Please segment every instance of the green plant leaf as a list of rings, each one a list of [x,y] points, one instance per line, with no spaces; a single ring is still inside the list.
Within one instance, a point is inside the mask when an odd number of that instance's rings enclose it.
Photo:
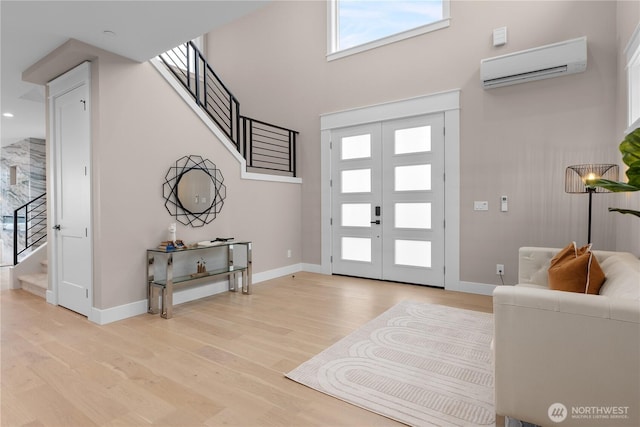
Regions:
[[[628,182],[626,183],[603,179],[596,180],[594,185],[608,190],[614,192],[629,192],[640,191],[640,128],[637,128],[626,136],[624,140],[619,144],[619,149],[622,154],[622,160],[628,167],[626,174]]]
[[[628,166],[633,167],[635,163],[640,162],[640,127],[627,135],[623,141],[619,144],[619,149],[622,154],[622,159],[624,163]]]
[[[629,168],[626,173],[628,180],[628,184],[640,189],[640,163],[638,166],[634,166]]]
[[[613,208],[609,208],[607,209],[611,212],[618,212],[624,214],[628,214],[636,216],[640,218],[640,211],[631,210],[629,209]]]
[[[603,188],[610,191],[615,192],[630,192],[639,191],[640,187],[635,186],[627,183],[603,179],[599,179],[594,182],[594,186]]]

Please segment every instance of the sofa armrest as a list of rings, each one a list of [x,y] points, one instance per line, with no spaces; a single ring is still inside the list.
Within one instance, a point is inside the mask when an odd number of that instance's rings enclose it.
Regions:
[[[563,403],[571,414],[572,407],[601,406],[629,407],[628,419],[618,425],[640,425],[640,362],[640,308],[637,301],[519,286],[502,286],[494,290],[494,334],[496,413],[541,425],[551,424],[547,411],[553,403]],[[570,415],[561,425],[593,426],[602,425],[602,420],[571,419]]]

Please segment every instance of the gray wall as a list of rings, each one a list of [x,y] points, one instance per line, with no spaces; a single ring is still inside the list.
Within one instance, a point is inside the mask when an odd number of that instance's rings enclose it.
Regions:
[[[217,165],[223,174],[227,197],[223,208],[214,221],[204,227],[192,228],[178,223],[177,238],[189,243],[219,237],[233,237],[254,242],[254,274],[298,263],[301,259],[300,237],[301,229],[300,207],[301,185],[242,180],[238,163],[149,63],[138,64],[113,55],[101,54],[93,70],[98,81],[93,93],[94,116],[93,152],[94,172],[94,284],[95,306],[99,308],[113,307],[146,298],[145,269],[145,250],[166,239],[168,225],[176,221],[165,209],[162,188],[166,173],[176,160],[186,155],[199,155]],[[292,250],[292,258],[287,258],[287,249]]]
[[[219,74],[249,110],[244,112],[300,130],[299,165],[304,180],[302,196],[302,239],[303,263],[320,264],[320,114],[461,88],[461,280],[480,283],[498,283],[494,264],[505,263],[507,284],[516,282],[518,246],[564,246],[573,240],[585,244],[587,228],[587,196],[564,194],[564,167],[580,163],[620,162],[617,147],[620,137],[618,90],[619,42],[615,29],[622,18],[616,2],[572,1],[537,2],[455,1],[451,2],[451,27],[331,62],[326,61],[326,2],[316,1],[293,2],[275,1],[257,12],[207,35],[208,56]],[[586,73],[486,91],[480,89],[479,68],[480,59],[582,36],[588,36],[588,67]],[[624,195],[596,195],[594,202],[593,241],[596,249],[616,249],[616,225],[624,219],[606,212],[606,207],[619,202]],[[503,47],[492,47],[491,38],[493,28],[508,26],[509,43]],[[473,212],[473,200],[489,200],[489,212]],[[499,212],[499,197],[505,193],[510,198],[508,214]],[[630,14],[637,14],[637,6],[623,4]]]
[[[91,76],[92,138],[91,144],[92,174],[94,307],[98,309],[121,308],[118,313],[129,313],[127,304],[144,302],[146,298],[146,249],[155,247],[167,237],[168,224],[178,222],[166,211],[163,189],[166,174],[179,158],[189,155],[198,155],[213,162],[223,174],[227,197],[222,210],[210,224],[197,228],[177,224],[176,237],[190,243],[217,237],[232,237],[253,242],[254,274],[301,264],[301,219],[300,214],[301,184],[242,180],[240,164],[149,62],[138,63],[71,39],[37,64],[32,74],[46,81],[86,60],[92,60]]]

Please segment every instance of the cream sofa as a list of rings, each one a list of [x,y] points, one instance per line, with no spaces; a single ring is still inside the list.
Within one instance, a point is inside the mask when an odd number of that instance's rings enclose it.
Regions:
[[[493,293],[495,332],[494,342],[495,360],[495,388],[496,410],[498,414],[543,426],[640,426],[640,260],[630,253],[593,251],[607,277],[598,295],[591,295],[549,290],[547,286],[547,271],[550,260],[560,249],[525,247],[519,250],[519,284],[515,286],[498,286]]]

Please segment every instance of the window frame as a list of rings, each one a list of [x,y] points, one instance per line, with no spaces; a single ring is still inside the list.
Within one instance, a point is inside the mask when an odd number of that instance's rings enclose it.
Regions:
[[[640,126],[640,24],[637,25],[624,51],[626,55],[627,85],[627,94],[628,114],[626,134],[631,132]]]
[[[450,6],[451,0],[441,0],[443,4],[443,19],[405,31],[397,33],[378,39],[356,46],[341,50],[337,50],[338,44],[338,8],[337,4],[338,0],[329,0],[327,3],[327,60],[330,61],[356,54],[403,40],[445,28],[450,27]]]

